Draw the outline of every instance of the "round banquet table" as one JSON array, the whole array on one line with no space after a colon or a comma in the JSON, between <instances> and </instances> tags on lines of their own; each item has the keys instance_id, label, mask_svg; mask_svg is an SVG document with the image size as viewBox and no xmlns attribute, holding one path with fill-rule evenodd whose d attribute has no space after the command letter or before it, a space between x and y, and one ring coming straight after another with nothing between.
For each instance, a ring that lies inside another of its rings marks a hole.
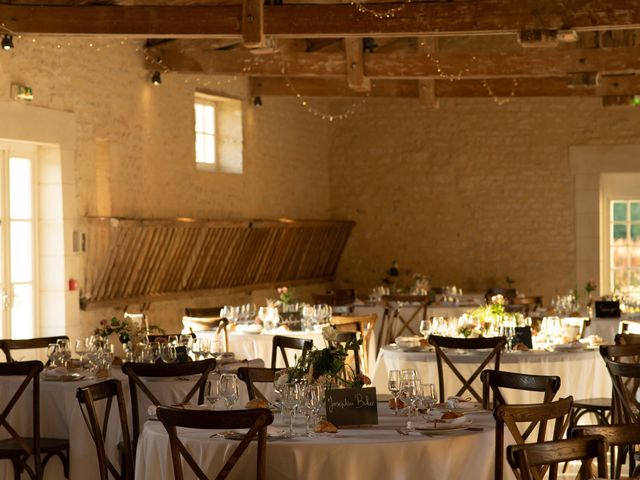
<instances>
[{"instance_id":1,"label":"round banquet table","mask_svg":"<svg viewBox=\"0 0 640 480\"><path fill-rule=\"evenodd\" d=\"M379 410L387 411L379 416L380 425L356 429L341 428L337 434L268 441L266 462L267 480L319 480L344 478L352 480L389 479L399 480L420 478L425 480L464 479L493 480L494 444L494 420L489 412L468 413L474 427L481 427L482 431L461 430L439 435L427 436L413 432L409 436L401 435L395 430L406 422L406 418L392 416L386 406L379 405ZM173 480L173 474L168 435L160 422L148 421L138 443L135 480ZM209 437L213 431L188 429L178 429L179 436L200 467L213 478L237 445L237 441ZM255 442L252 443L231 472L230 479L255 479ZM190 469L183 461L185 479L195 478ZM512 478L509 471L504 478Z\"/></svg>"},{"instance_id":2,"label":"round banquet table","mask_svg":"<svg viewBox=\"0 0 640 480\"><path fill-rule=\"evenodd\" d=\"M272 345L274 335L279 335L296 338L301 338L313 341L315 347L321 349L325 347L325 342L321 332L313 332L291 331L283 329L279 329L274 332L248 333L234 331L229 333L229 350L235 353L236 359L262 359L267 367L271 365ZM288 350L287 353L288 360L290 365L294 365L295 361L294 356L301 353L296 350ZM209 331L196 332L199 337L204 337L216 334L215 332ZM280 354L277 355L277 367L285 367Z\"/></svg>"},{"instance_id":3,"label":"round banquet table","mask_svg":"<svg viewBox=\"0 0 640 480\"><path fill-rule=\"evenodd\" d=\"M561 386L556 398L560 398L572 395L576 399L598 397L610 397L612 386L605 364L596 348L579 351L559 352L537 351L502 353L500 370L521 373L540 375L558 375L561 379ZM394 345L388 345L381 348L373 374L372 380L379 394L388 392L388 371L399 369L417 369L423 381L430 381L437 385L438 381L436 360L433 351L403 352ZM447 355L465 377L470 376L487 353L474 354L461 352ZM523 391L505 390L505 400L510 403L534 403L542 401L542 394ZM462 385L447 365L443 364L446 395L455 395ZM474 384L477 393L482 394L481 384L478 378ZM492 360L486 368L494 368Z\"/></svg>"},{"instance_id":4,"label":"round banquet table","mask_svg":"<svg viewBox=\"0 0 640 480\"><path fill-rule=\"evenodd\" d=\"M75 480L99 477L97 457L94 443L83 418L76 396L77 389L100 381L99 379L84 379L77 381L46 381L41 373L40 381L41 436L70 439L70 479ZM167 378L169 379L143 379L149 389L162 404L171 405L181 402L193 385L194 379ZM27 435L31 433L32 417L31 399L33 387L29 386L22 395L9 416L9 422L22 434ZM111 409L111 414L107 433L106 448L111 459L118 459L117 444L121 439L117 409L114 403ZM22 380L17 377L0 377L0 411L4 407L18 387ZM119 367L113 367L110 374L122 383L129 421L131 424L131 413L128 380ZM58 458L53 458L47 465L44 477L48 480L64 479L61 464ZM152 403L139 391L139 403L141 422L145 422L148 418L147 407ZM0 461L0 479L13 478L13 471L10 461ZM240 384L240 398L237 403L243 405L247 400L246 388ZM5 438L9 436L5 429L0 428L0 438ZM104 415L103 405L98 404L99 415Z\"/></svg>"}]
</instances>

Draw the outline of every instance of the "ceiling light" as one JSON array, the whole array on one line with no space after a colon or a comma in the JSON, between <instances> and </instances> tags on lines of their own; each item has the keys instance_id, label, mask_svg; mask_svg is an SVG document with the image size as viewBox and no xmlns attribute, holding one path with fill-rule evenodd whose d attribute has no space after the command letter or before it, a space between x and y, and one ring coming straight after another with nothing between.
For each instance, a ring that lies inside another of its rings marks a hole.
<instances>
[{"instance_id":1,"label":"ceiling light","mask_svg":"<svg viewBox=\"0 0 640 480\"><path fill-rule=\"evenodd\" d=\"M6 34L5 34L2 39L1 43L2 49L6 50L10 50L14 48L12 35Z\"/></svg>"},{"instance_id":2,"label":"ceiling light","mask_svg":"<svg viewBox=\"0 0 640 480\"><path fill-rule=\"evenodd\" d=\"M261 107L263 106L263 102L262 101L261 96L255 96L253 100L253 105L256 107Z\"/></svg>"},{"instance_id":3,"label":"ceiling light","mask_svg":"<svg viewBox=\"0 0 640 480\"><path fill-rule=\"evenodd\" d=\"M154 85L160 85L162 82L161 75L159 71L156 71L152 74L151 81L153 84Z\"/></svg>"}]
</instances>

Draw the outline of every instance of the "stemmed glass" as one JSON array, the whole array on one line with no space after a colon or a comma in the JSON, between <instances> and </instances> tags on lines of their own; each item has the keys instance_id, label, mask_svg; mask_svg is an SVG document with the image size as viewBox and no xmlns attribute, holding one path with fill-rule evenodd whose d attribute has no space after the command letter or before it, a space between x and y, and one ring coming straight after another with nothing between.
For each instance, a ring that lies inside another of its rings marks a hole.
<instances>
[{"instance_id":1,"label":"stemmed glass","mask_svg":"<svg viewBox=\"0 0 640 480\"><path fill-rule=\"evenodd\" d=\"M75 343L75 353L79 356L80 364L82 364L83 363L84 355L89 351L87 339L86 338L84 339L77 339Z\"/></svg>"},{"instance_id":2,"label":"stemmed glass","mask_svg":"<svg viewBox=\"0 0 640 480\"><path fill-rule=\"evenodd\" d=\"M413 430L413 424L412 419L415 415L417 401L422 395L422 388L419 379L408 377L410 376L403 376L401 383L401 393L407 398L409 405L407 427L408 430Z\"/></svg>"},{"instance_id":3,"label":"stemmed glass","mask_svg":"<svg viewBox=\"0 0 640 480\"><path fill-rule=\"evenodd\" d=\"M281 391L282 398L281 401L283 407L289 416L289 428L286 436L289 438L293 438L295 436L293 428L296 408L299 406L301 398L301 385L297 383L287 383L282 386Z\"/></svg>"},{"instance_id":4,"label":"stemmed glass","mask_svg":"<svg viewBox=\"0 0 640 480\"><path fill-rule=\"evenodd\" d=\"M310 429L310 421L312 417L315 421L315 417L319 411L321 404L322 387L315 384L308 384L303 387L303 400L301 404L301 409L305 416L305 432L304 436L310 437L315 435Z\"/></svg>"},{"instance_id":5,"label":"stemmed glass","mask_svg":"<svg viewBox=\"0 0 640 480\"><path fill-rule=\"evenodd\" d=\"M170 344L166 344L161 346L161 359L166 363L171 363L175 362L177 358L176 347Z\"/></svg>"},{"instance_id":6,"label":"stemmed glass","mask_svg":"<svg viewBox=\"0 0 640 480\"><path fill-rule=\"evenodd\" d=\"M427 338L431 330L430 320L424 319L420 321L419 330L422 335L425 339Z\"/></svg>"},{"instance_id":7,"label":"stemmed glass","mask_svg":"<svg viewBox=\"0 0 640 480\"><path fill-rule=\"evenodd\" d=\"M432 383L422 383L422 397L421 399L424 406L426 406L426 416L430 416L430 412L433 407L436 403L435 385Z\"/></svg>"},{"instance_id":8,"label":"stemmed glass","mask_svg":"<svg viewBox=\"0 0 640 480\"><path fill-rule=\"evenodd\" d=\"M59 346L57 343L53 343L48 345L47 350L47 358L48 356L50 366L55 367L59 366L58 365L58 361L60 357L59 350Z\"/></svg>"},{"instance_id":9,"label":"stemmed glass","mask_svg":"<svg viewBox=\"0 0 640 480\"><path fill-rule=\"evenodd\" d=\"M208 404L214 409L217 402L221 397L222 399L220 376L216 376L214 377L210 377L210 380L207 381L205 385L205 399Z\"/></svg>"},{"instance_id":10,"label":"stemmed glass","mask_svg":"<svg viewBox=\"0 0 640 480\"><path fill-rule=\"evenodd\" d=\"M398 416L398 400L401 389L401 370L392 370L389 372L388 383L388 388L390 392L393 396L394 402L394 414Z\"/></svg>"},{"instance_id":11,"label":"stemmed glass","mask_svg":"<svg viewBox=\"0 0 640 480\"><path fill-rule=\"evenodd\" d=\"M231 374L225 373L220 376L220 391L221 395L225 400L227 409L231 409L236 401L237 401L239 396L238 383L238 379L235 374Z\"/></svg>"}]
</instances>

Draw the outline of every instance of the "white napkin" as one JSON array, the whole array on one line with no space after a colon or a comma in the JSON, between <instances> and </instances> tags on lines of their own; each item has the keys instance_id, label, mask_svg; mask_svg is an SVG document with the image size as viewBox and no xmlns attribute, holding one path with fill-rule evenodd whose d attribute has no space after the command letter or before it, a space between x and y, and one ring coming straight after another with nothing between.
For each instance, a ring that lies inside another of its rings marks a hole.
<instances>
[{"instance_id":1,"label":"white napkin","mask_svg":"<svg viewBox=\"0 0 640 480\"><path fill-rule=\"evenodd\" d=\"M468 398L456 396L448 396L446 404L448 408L471 408L476 405Z\"/></svg>"},{"instance_id":2,"label":"white napkin","mask_svg":"<svg viewBox=\"0 0 640 480\"><path fill-rule=\"evenodd\" d=\"M468 420L466 416L462 415L460 417L449 419L441 419L442 414L432 414L425 417L425 421L428 423L436 422L440 423L453 424L458 424L467 422Z\"/></svg>"},{"instance_id":3,"label":"white napkin","mask_svg":"<svg viewBox=\"0 0 640 480\"><path fill-rule=\"evenodd\" d=\"M45 375L49 376L60 377L66 376L69 374L67 368L63 367L55 367L57 368L53 368L47 369L45 371Z\"/></svg>"}]
</instances>

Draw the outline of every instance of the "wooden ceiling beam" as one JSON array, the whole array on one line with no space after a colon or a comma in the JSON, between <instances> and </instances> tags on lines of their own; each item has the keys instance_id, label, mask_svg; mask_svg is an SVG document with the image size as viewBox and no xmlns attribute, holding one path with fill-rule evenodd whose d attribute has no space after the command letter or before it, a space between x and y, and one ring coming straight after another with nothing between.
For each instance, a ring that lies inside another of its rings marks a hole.
<instances>
[{"instance_id":1,"label":"wooden ceiling beam","mask_svg":"<svg viewBox=\"0 0 640 480\"><path fill-rule=\"evenodd\" d=\"M264 0L243 0L242 25L243 45L248 48L261 48L265 47L264 25L263 26L264 14Z\"/></svg>"},{"instance_id":2,"label":"wooden ceiling beam","mask_svg":"<svg viewBox=\"0 0 640 480\"><path fill-rule=\"evenodd\" d=\"M271 36L312 38L316 37L411 36L433 35L442 36L480 34L503 34L538 29L553 30L570 28L579 31L610 30L640 28L640 11L635 0L569 0L562 2L541 2L537 0L463 0L452 2L423 2L367 3L367 8L379 14L394 10L394 17L381 19L349 3L324 5L304 4L264 5L264 35ZM141 6L87 5L64 6L58 5L49 6L2 4L0 8L0 24L11 31L28 35L120 36L154 38L243 37L243 5L176 6L157 5Z\"/></svg>"},{"instance_id":3,"label":"wooden ceiling beam","mask_svg":"<svg viewBox=\"0 0 640 480\"><path fill-rule=\"evenodd\" d=\"M370 79L366 78L364 74L364 59L363 42L362 38L346 38L344 41L346 61L346 70L347 82L350 89L360 92L366 92L371 90Z\"/></svg>"},{"instance_id":4,"label":"wooden ceiling beam","mask_svg":"<svg viewBox=\"0 0 640 480\"><path fill-rule=\"evenodd\" d=\"M640 94L640 75L602 76L597 86L576 88L571 83L571 77L558 77L542 79L527 78L509 79L494 79L486 81L473 79L456 81L442 80L435 81L435 93L438 98L491 97L556 97L560 96L577 97L620 97ZM420 80L372 80L370 92L355 92L349 88L345 79L325 78L315 79L301 78L285 80L281 78L265 77L250 79L252 95L269 96L293 96L297 93L304 96L319 97L351 97L355 96L420 98Z\"/></svg>"},{"instance_id":5,"label":"wooden ceiling beam","mask_svg":"<svg viewBox=\"0 0 640 480\"><path fill-rule=\"evenodd\" d=\"M435 88L435 80L419 80L419 97L421 102L429 108L437 109L439 106ZM417 47L418 52L427 55L437 54L438 48L438 37L421 37L423 38L418 38Z\"/></svg>"},{"instance_id":6,"label":"wooden ceiling beam","mask_svg":"<svg viewBox=\"0 0 640 480\"><path fill-rule=\"evenodd\" d=\"M440 79L444 77L467 78L538 77L563 76L569 73L627 73L640 72L640 47L630 47L590 49L566 48L550 50L529 49L514 53L465 54L440 52L428 55L424 53L404 54L388 54L364 53L364 76L372 78ZM254 56L243 50L206 52L186 51L173 43L158 46L149 50L150 55L161 60L163 65L173 72L221 75L278 76L305 77L321 76L326 77L345 77L346 63L343 53L330 53L308 52ZM157 68L154 63L150 68Z\"/></svg>"}]
</instances>

